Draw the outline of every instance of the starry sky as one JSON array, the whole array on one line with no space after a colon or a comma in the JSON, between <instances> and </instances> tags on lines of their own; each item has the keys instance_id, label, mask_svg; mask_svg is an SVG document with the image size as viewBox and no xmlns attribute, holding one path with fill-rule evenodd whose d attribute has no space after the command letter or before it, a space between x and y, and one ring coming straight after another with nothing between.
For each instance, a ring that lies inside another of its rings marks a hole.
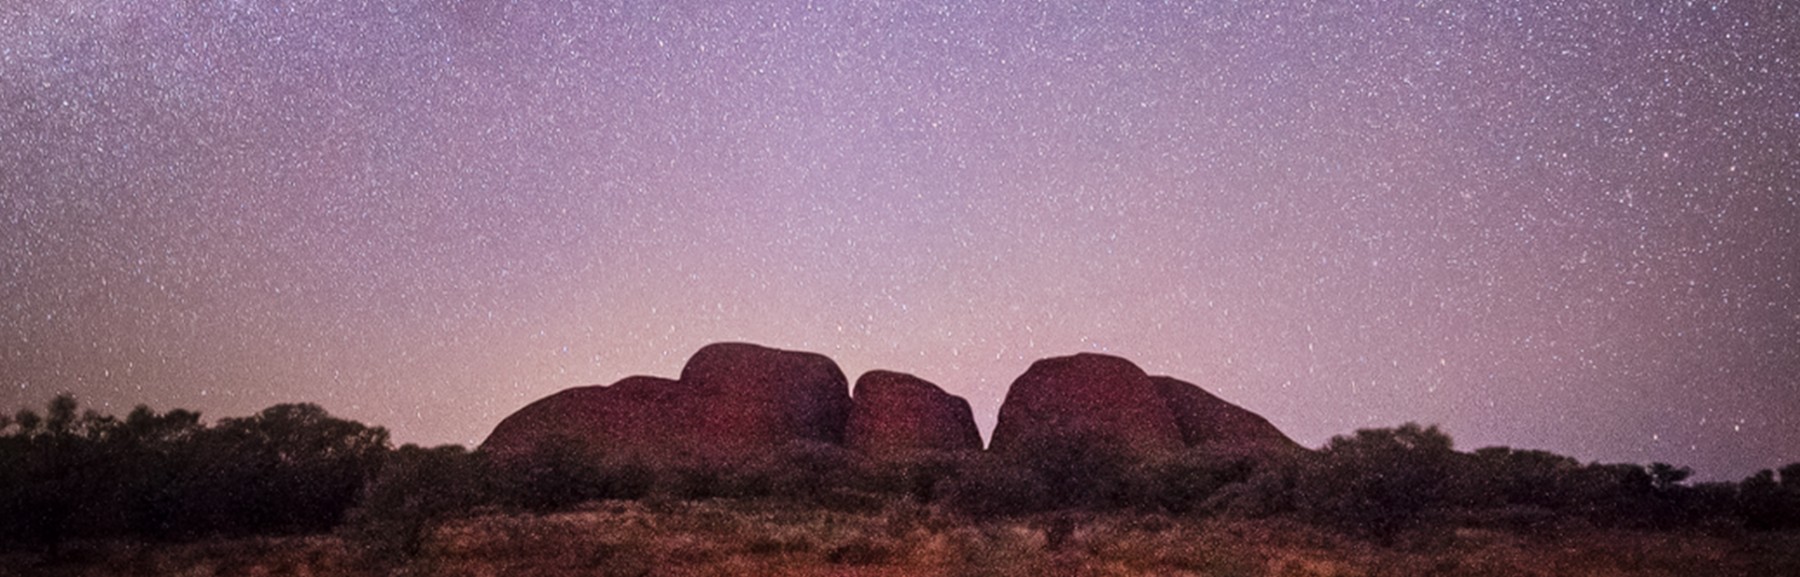
<instances>
[{"instance_id":1,"label":"starry sky","mask_svg":"<svg viewBox=\"0 0 1800 577\"><path fill-rule=\"evenodd\" d=\"M1035 359L1092 350L1123 356L1259 412L1308 447L1357 428L1436 422L1466 449L1495 445L1548 450L1589 461L1676 463L1721 480L1800 459L1800 5L1772 1L1330 2L565 2L26 0L0 6L0 408L38 407L59 391L117 415L138 404L238 417L280 402L316 402L334 414L390 428L398 442L476 444L509 412L562 388L646 374L672 377L703 343L737 339L828 354L851 376L882 367L916 374L970 399L985 435L1009 383Z\"/></svg>"}]
</instances>

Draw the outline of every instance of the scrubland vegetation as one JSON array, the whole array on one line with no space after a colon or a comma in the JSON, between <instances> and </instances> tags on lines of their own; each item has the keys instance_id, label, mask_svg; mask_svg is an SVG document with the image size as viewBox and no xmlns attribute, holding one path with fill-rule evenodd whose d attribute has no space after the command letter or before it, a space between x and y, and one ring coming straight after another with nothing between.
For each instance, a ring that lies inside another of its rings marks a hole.
<instances>
[{"instance_id":1,"label":"scrubland vegetation","mask_svg":"<svg viewBox=\"0 0 1800 577\"><path fill-rule=\"evenodd\" d=\"M1142 461L1097 444L1033 452L1029 461L1009 461L984 454L925 454L877 463L829 444L801 443L742 462L658 466L546 447L534 460L502 463L458 446L391 448L385 430L335 418L312 405L285 405L208 425L192 412L139 409L122 419L83 411L67 396L53 401L43 415L27 410L0 421L0 574L629 575L821 574L825 575L1800 575L1800 463L1733 483L1690 483L1688 470L1669 465L1587 464L1541 451L1488 448L1462 453L1437 429L1410 425L1340 436L1315 453L1269 462L1195 453Z\"/></svg>"}]
</instances>

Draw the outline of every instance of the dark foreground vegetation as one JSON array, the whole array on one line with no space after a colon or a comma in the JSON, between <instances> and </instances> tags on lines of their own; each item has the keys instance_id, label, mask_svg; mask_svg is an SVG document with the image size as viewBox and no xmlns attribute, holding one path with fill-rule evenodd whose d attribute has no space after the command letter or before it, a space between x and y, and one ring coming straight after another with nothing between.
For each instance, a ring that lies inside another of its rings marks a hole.
<instances>
[{"instance_id":1,"label":"dark foreground vegetation","mask_svg":"<svg viewBox=\"0 0 1800 577\"><path fill-rule=\"evenodd\" d=\"M1495 447L1460 453L1435 426L1366 430L1335 438L1318 452L1280 461L1256 461L1195 453L1145 461L1103 448L1046 450L1021 463L982 454L928 454L876 462L830 444L802 443L741 463L657 466L551 450L529 464L501 463L460 446L392 448L386 430L332 417L315 405L277 405L253 416L203 423L195 412L137 409L122 419L81 409L71 397L58 397L41 413L24 409L0 424L0 559L50 569L97 562L126 543L175 550L243 539L290 539L355 560L344 571L376 571L512 551L572 529L593 568L651 567L685 543L610 543L660 526L691 539L723 539L708 531L736 531L692 565L756 558L866 567L907 566L953 558L978 566L996 563L1050 570L1059 561L1145 563L1137 572L1184 567L1193 574L1266 574L1274 553L1172 559L1152 550L1119 553L1118 547L1154 548L1176 537L1211 540L1208 548L1299 540L1328 556L1356 556L1375 550L1447 552L1414 554L1406 572L1471 573L1431 568L1471 553L1450 542L1473 535L1522 551L1562 549L1568 544L1530 541L1548 536L1629 535L1626 557L1652 555L1661 535L1712 539L1744 549L1695 553L1696 559L1748 554L1753 570L1800 575L1800 563L1786 545L1800 527L1800 462L1734 483L1689 483L1690 470L1664 464L1585 464L1551 453ZM793 565L737 567L754 572ZM233 548L225 556L256 554Z\"/></svg>"}]
</instances>

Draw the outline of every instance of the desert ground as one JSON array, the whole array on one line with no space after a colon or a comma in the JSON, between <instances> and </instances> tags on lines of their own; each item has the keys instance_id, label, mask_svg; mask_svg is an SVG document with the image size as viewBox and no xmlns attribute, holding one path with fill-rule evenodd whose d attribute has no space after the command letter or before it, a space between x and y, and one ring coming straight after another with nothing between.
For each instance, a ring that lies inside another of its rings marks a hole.
<instances>
[{"instance_id":1,"label":"desert ground","mask_svg":"<svg viewBox=\"0 0 1800 577\"><path fill-rule=\"evenodd\" d=\"M872 511L837 511L761 501L601 501L556 514L494 513L452 520L437 526L411 555L374 555L363 546L364 536L328 535L155 544L118 541L74 544L50 559L41 554L10 554L0 566L0 575L92 576L133 575L243 576L412 575L479 576L501 575L702 576L712 575L928 576L1116 576L1141 575L1343 577L1399 575L1476 576L1751 576L1800 575L1800 536L1790 532L1756 533L1730 529L1641 532L1568 524L1527 531L1463 527L1419 529L1379 544L1280 519L1183 518L1152 514L1054 513L1006 519L973 520L926 506L897 503Z\"/></svg>"}]
</instances>

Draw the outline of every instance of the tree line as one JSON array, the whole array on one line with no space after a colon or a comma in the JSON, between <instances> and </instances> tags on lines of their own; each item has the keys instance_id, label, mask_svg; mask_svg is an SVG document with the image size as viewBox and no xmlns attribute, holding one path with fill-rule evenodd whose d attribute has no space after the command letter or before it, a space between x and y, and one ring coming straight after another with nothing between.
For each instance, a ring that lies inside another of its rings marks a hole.
<instances>
[{"instance_id":1,"label":"tree line","mask_svg":"<svg viewBox=\"0 0 1800 577\"><path fill-rule=\"evenodd\" d=\"M42 412L26 409L0 419L0 549L53 551L70 542L97 539L188 540L204 538L337 532L378 558L402 558L417 551L431 527L446 519L495 511L549 512L603 499L776 499L813 507L874 510L904 499L975 519L1070 510L1119 510L1195 516L1288 517L1383 541L1419 528L1463 525L1528 530L1574 521L1600 526L1658 530L1705 527L1763 531L1800 529L1800 463L1758 473L1739 482L1691 483L1689 469L1665 464L1587 464L1549 452L1493 447L1462 453L1439 429L1411 424L1335 437L1317 452L1265 461L1196 452L1142 460L1102 443L1067 444L1028 452L1030 460L1010 460L982 453L930 454L875 461L826 443L800 443L729 466L699 463L672 467L579 452L566 445L546 446L530 461L501 462L459 446L392 446L387 430L331 416L315 404L280 404L249 416L204 423L198 413L179 409L162 413L140 406L121 419L81 408L67 395L54 398Z\"/></svg>"},{"instance_id":2,"label":"tree line","mask_svg":"<svg viewBox=\"0 0 1800 577\"><path fill-rule=\"evenodd\" d=\"M386 430L332 417L315 404L279 404L248 417L223 419L207 426L196 412L176 409L162 414L141 405L122 419L79 408L75 399L65 394L52 399L42 414L28 409L0 419L0 525L0 545L52 548L68 540L127 536L155 539L187 539L215 536L294 534L327 531L340 524L381 468L392 448Z\"/></svg>"}]
</instances>

